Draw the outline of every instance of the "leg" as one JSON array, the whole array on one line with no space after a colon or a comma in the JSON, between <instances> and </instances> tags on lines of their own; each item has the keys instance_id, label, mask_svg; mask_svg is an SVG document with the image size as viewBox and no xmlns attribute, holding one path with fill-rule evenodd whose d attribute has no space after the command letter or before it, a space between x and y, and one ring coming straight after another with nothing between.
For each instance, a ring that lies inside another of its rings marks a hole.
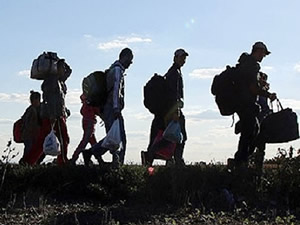
<instances>
[{"instance_id":1,"label":"leg","mask_svg":"<svg viewBox=\"0 0 300 225\"><path fill-rule=\"evenodd\" d=\"M180 165L184 165L183 153L185 145L185 143L187 139L187 135L185 125L185 118L183 114L181 113L179 120L180 125L181 129L181 132L183 136L183 140L182 143L176 145L175 154L174 156L175 160L175 164Z\"/></svg>"},{"instance_id":2,"label":"leg","mask_svg":"<svg viewBox=\"0 0 300 225\"><path fill-rule=\"evenodd\" d=\"M65 118L59 118L57 120L55 128L56 128L56 135L58 135L61 146L62 153L57 157L57 161L58 165L62 165L68 162L67 155L69 141L69 137L67 132L67 128Z\"/></svg>"},{"instance_id":3,"label":"leg","mask_svg":"<svg viewBox=\"0 0 300 225\"><path fill-rule=\"evenodd\" d=\"M256 110L255 105L250 107L246 108L242 111L238 112L238 114L240 118L241 128L241 132L238 147L238 149L234 156L236 165L237 164L243 163L247 163L248 158L249 154L252 150L254 143L255 136L256 118Z\"/></svg>"},{"instance_id":4,"label":"leg","mask_svg":"<svg viewBox=\"0 0 300 225\"><path fill-rule=\"evenodd\" d=\"M80 153L85 149L87 144L91 141L94 145L96 143L94 133L95 129L95 125L94 121L86 119L82 119L83 132L83 136L81 141L73 154L71 161L75 164L75 163L78 158Z\"/></svg>"},{"instance_id":5,"label":"leg","mask_svg":"<svg viewBox=\"0 0 300 225\"><path fill-rule=\"evenodd\" d=\"M120 116L119 120L120 122L120 131L122 143L122 146L119 153L119 160L121 164L124 164L126 149L127 142L126 137L125 127L124 124L124 120L123 116Z\"/></svg>"}]
</instances>

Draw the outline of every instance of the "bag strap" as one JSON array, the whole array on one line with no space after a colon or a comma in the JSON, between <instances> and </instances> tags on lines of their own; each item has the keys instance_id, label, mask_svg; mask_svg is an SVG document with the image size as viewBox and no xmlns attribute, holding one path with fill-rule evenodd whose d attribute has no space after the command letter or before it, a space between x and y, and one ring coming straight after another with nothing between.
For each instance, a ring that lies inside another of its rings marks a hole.
<instances>
[{"instance_id":1,"label":"bag strap","mask_svg":"<svg viewBox=\"0 0 300 225\"><path fill-rule=\"evenodd\" d=\"M281 103L279 99L277 97L276 99L277 111L279 111L283 110L283 108ZM273 112L273 102L270 101L270 107Z\"/></svg>"},{"instance_id":2,"label":"bag strap","mask_svg":"<svg viewBox=\"0 0 300 225\"><path fill-rule=\"evenodd\" d=\"M283 110L282 104L281 103L277 97L276 101L277 99L277 104L278 110L278 112L280 107L280 110Z\"/></svg>"}]
</instances>

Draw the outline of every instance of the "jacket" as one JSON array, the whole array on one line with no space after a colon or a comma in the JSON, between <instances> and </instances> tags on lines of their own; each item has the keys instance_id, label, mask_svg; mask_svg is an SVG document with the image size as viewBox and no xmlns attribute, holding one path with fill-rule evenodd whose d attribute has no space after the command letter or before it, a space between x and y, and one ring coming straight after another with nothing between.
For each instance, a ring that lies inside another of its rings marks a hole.
<instances>
[{"instance_id":1,"label":"jacket","mask_svg":"<svg viewBox=\"0 0 300 225\"><path fill-rule=\"evenodd\" d=\"M169 114L175 113L177 109L183 108L183 101L184 97L183 90L183 80L181 71L179 66L178 66L175 62L169 69L165 75L167 87L168 99L167 109Z\"/></svg>"},{"instance_id":2,"label":"jacket","mask_svg":"<svg viewBox=\"0 0 300 225\"><path fill-rule=\"evenodd\" d=\"M117 60L111 66L107 75L107 88L108 94L106 104L106 108L108 104L108 106L113 108L115 112L116 110L120 112L122 111L125 105L124 102L124 87L125 89L124 75L125 69L121 63Z\"/></svg>"},{"instance_id":3,"label":"jacket","mask_svg":"<svg viewBox=\"0 0 300 225\"><path fill-rule=\"evenodd\" d=\"M238 63L236 67L237 69L236 85L237 89L238 96L242 107L246 107L251 104L255 104L257 96L257 95L253 94L250 88L252 84L253 85L257 86L258 89L258 82L257 77L260 69L260 65L257 62L251 55L247 53L243 53L240 57L238 61Z\"/></svg>"}]
</instances>

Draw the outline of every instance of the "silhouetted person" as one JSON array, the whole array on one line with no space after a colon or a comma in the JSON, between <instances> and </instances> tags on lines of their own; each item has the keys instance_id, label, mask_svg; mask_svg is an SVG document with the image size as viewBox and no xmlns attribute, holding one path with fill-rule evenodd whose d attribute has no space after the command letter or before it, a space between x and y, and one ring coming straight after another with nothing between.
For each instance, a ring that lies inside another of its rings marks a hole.
<instances>
[{"instance_id":1,"label":"silhouetted person","mask_svg":"<svg viewBox=\"0 0 300 225\"><path fill-rule=\"evenodd\" d=\"M168 101L165 107L164 114L162 115L155 115L151 125L150 141L148 147L147 152L141 154L145 154L145 158L148 164L152 164L156 152L161 148L166 146L171 143L163 138L159 143L153 145L154 140L160 130L164 130L167 126L172 120L179 121L183 138L182 143L176 144L174 156L176 166L177 165L185 165L183 157L183 153L185 144L187 137L185 126L185 118L183 114L182 109L184 105L183 79L181 71L182 66L185 64L186 58L189 54L183 49L177 49L174 54L173 61L173 65L169 69L165 75L167 87L166 93L168 97Z\"/></svg>"},{"instance_id":2,"label":"silhouetted person","mask_svg":"<svg viewBox=\"0 0 300 225\"><path fill-rule=\"evenodd\" d=\"M108 94L106 102L103 111L100 115L105 125L106 133L109 131L113 123L117 119L119 119L120 124L121 142L122 140L121 148L117 151L101 147L103 139L92 147L92 148L83 152L84 159L86 166L90 161L91 156L93 153L100 164L102 160L102 155L106 153L109 150L113 156L113 164L123 164L125 159L126 146L127 142L124 124L124 119L122 114L125 104L124 100L125 88L125 70L129 68L133 61L133 54L130 48L124 48L119 55L119 59L114 62L110 67L107 76L107 86Z\"/></svg>"},{"instance_id":3,"label":"silhouetted person","mask_svg":"<svg viewBox=\"0 0 300 225\"><path fill-rule=\"evenodd\" d=\"M259 112L259 107L256 102L257 100L257 96L261 96L269 98L273 101L276 97L276 93L270 93L262 88L258 84L258 76L260 69L259 63L262 61L265 56L270 54L266 46L263 42L256 42L252 47L251 54L245 53L242 54L239 59L236 67L238 76L236 85L238 89L240 104L237 113L240 119L240 128L241 132L239 141L238 145L238 149L234 156L235 164L237 167L241 165L246 165L248 160L249 155L253 152L257 143L255 143L255 139L257 135L257 119Z\"/></svg>"}]
</instances>

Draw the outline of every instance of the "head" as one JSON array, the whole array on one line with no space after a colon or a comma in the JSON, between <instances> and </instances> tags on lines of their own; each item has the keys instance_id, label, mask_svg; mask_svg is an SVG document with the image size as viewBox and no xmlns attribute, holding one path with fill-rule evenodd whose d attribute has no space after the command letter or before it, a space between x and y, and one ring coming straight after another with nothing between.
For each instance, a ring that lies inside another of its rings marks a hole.
<instances>
[{"instance_id":1,"label":"head","mask_svg":"<svg viewBox=\"0 0 300 225\"><path fill-rule=\"evenodd\" d=\"M177 49L174 54L174 63L175 63L180 67L181 67L185 64L186 58L188 55L188 53L183 49Z\"/></svg>"},{"instance_id":2,"label":"head","mask_svg":"<svg viewBox=\"0 0 300 225\"><path fill-rule=\"evenodd\" d=\"M258 77L259 86L263 88L265 90L269 90L269 86L270 86L268 82L267 83L268 77L269 76L265 73L261 72L259 72Z\"/></svg>"},{"instance_id":3,"label":"head","mask_svg":"<svg viewBox=\"0 0 300 225\"><path fill-rule=\"evenodd\" d=\"M129 68L129 66L133 63L132 59L133 61L133 55L132 50L128 48L124 48L120 53L119 56L119 60L124 67L125 69Z\"/></svg>"},{"instance_id":4,"label":"head","mask_svg":"<svg viewBox=\"0 0 300 225\"><path fill-rule=\"evenodd\" d=\"M265 56L270 54L272 52L268 51L268 50L265 44L264 43L259 41L260 42L256 42L252 47L251 55L254 57L257 62L261 62L262 60Z\"/></svg>"},{"instance_id":5,"label":"head","mask_svg":"<svg viewBox=\"0 0 300 225\"><path fill-rule=\"evenodd\" d=\"M31 92L30 90L30 101L31 105L35 106L39 106L40 104L41 96L39 92L36 92L32 90Z\"/></svg>"}]
</instances>

